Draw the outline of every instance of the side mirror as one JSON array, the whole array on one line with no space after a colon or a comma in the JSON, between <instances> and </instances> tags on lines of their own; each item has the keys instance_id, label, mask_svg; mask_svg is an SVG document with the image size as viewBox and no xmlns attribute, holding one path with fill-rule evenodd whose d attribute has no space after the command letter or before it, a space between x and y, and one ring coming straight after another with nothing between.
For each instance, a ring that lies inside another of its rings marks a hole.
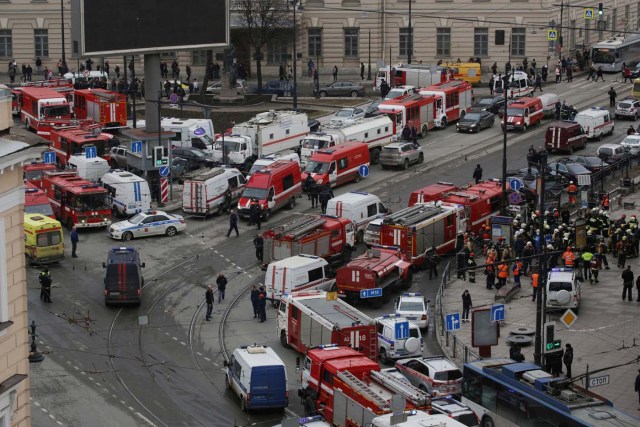
<instances>
[{"instance_id":1,"label":"side mirror","mask_svg":"<svg viewBox=\"0 0 640 427\"><path fill-rule=\"evenodd\" d=\"M142 262L140 266L143 268L147 267L146 266L145 262Z\"/></svg>"}]
</instances>

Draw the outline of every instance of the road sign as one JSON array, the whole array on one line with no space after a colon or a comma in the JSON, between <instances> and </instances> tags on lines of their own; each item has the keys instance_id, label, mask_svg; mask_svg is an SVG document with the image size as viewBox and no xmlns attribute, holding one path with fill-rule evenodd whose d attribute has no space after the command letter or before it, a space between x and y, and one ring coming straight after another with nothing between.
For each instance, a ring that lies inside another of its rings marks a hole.
<instances>
[{"instance_id":1,"label":"road sign","mask_svg":"<svg viewBox=\"0 0 640 427\"><path fill-rule=\"evenodd\" d=\"M179 100L179 96L175 93L174 93L170 95L170 101L174 103L177 103Z\"/></svg>"},{"instance_id":2,"label":"road sign","mask_svg":"<svg viewBox=\"0 0 640 427\"><path fill-rule=\"evenodd\" d=\"M85 155L87 159L92 158L96 158L97 156L97 150L95 146L88 146L90 147L86 147L85 154Z\"/></svg>"},{"instance_id":3,"label":"road sign","mask_svg":"<svg viewBox=\"0 0 640 427\"><path fill-rule=\"evenodd\" d=\"M517 191L524 187L524 183L521 179L516 177L513 177L509 179L509 185L512 190Z\"/></svg>"},{"instance_id":4,"label":"road sign","mask_svg":"<svg viewBox=\"0 0 640 427\"><path fill-rule=\"evenodd\" d=\"M505 319L505 308L504 304L495 304L491 306L491 321L493 322L504 321Z\"/></svg>"},{"instance_id":5,"label":"road sign","mask_svg":"<svg viewBox=\"0 0 640 427\"><path fill-rule=\"evenodd\" d=\"M577 176L578 180L578 186L590 186L591 184L591 175L589 174L585 174L583 175L579 175Z\"/></svg>"},{"instance_id":6,"label":"road sign","mask_svg":"<svg viewBox=\"0 0 640 427\"><path fill-rule=\"evenodd\" d=\"M360 298L369 298L382 297L383 291L382 293L382 288L374 288L372 289L364 289L360 291Z\"/></svg>"},{"instance_id":7,"label":"road sign","mask_svg":"<svg viewBox=\"0 0 640 427\"><path fill-rule=\"evenodd\" d=\"M334 301L338 299L338 292L327 292L326 295L326 300L329 301Z\"/></svg>"},{"instance_id":8,"label":"road sign","mask_svg":"<svg viewBox=\"0 0 640 427\"><path fill-rule=\"evenodd\" d=\"M360 176L365 177L367 177L369 173L369 166L365 165L361 165L359 168L359 172Z\"/></svg>"},{"instance_id":9,"label":"road sign","mask_svg":"<svg viewBox=\"0 0 640 427\"><path fill-rule=\"evenodd\" d=\"M83 77L88 78L90 75L90 71L88 70L84 70L83 73Z\"/></svg>"},{"instance_id":10,"label":"road sign","mask_svg":"<svg viewBox=\"0 0 640 427\"><path fill-rule=\"evenodd\" d=\"M553 29L549 29L551 30L547 30L547 38L549 41L553 41L557 40L557 30Z\"/></svg>"},{"instance_id":11,"label":"road sign","mask_svg":"<svg viewBox=\"0 0 640 427\"><path fill-rule=\"evenodd\" d=\"M43 160L45 164L55 164L56 162L56 156L54 151L47 151L43 152Z\"/></svg>"},{"instance_id":12,"label":"road sign","mask_svg":"<svg viewBox=\"0 0 640 427\"><path fill-rule=\"evenodd\" d=\"M459 330L461 326L460 317L460 313L450 313L452 314L447 314L445 318L446 322L446 331L450 331Z\"/></svg>"},{"instance_id":13,"label":"road sign","mask_svg":"<svg viewBox=\"0 0 640 427\"><path fill-rule=\"evenodd\" d=\"M509 194L509 202L514 205L517 205L521 203L522 201L522 196L517 192L513 192Z\"/></svg>"},{"instance_id":14,"label":"road sign","mask_svg":"<svg viewBox=\"0 0 640 427\"><path fill-rule=\"evenodd\" d=\"M405 339L409 338L409 323L408 321L404 321L402 322L396 322L395 325L395 339L398 340Z\"/></svg>"},{"instance_id":15,"label":"road sign","mask_svg":"<svg viewBox=\"0 0 640 427\"><path fill-rule=\"evenodd\" d=\"M132 141L131 146L131 152L134 153L141 153L142 151L142 141Z\"/></svg>"},{"instance_id":16,"label":"road sign","mask_svg":"<svg viewBox=\"0 0 640 427\"><path fill-rule=\"evenodd\" d=\"M593 377L589 378L589 387L595 387L609 384L609 380L610 376L608 375L603 375L605 376Z\"/></svg>"},{"instance_id":17,"label":"road sign","mask_svg":"<svg viewBox=\"0 0 640 427\"><path fill-rule=\"evenodd\" d=\"M578 317L571 309L567 309L564 314L560 317L560 321L568 328L570 328L575 321L576 321Z\"/></svg>"},{"instance_id":18,"label":"road sign","mask_svg":"<svg viewBox=\"0 0 640 427\"><path fill-rule=\"evenodd\" d=\"M584 11L584 19L586 19L590 20L594 19L594 9L592 8L585 8Z\"/></svg>"},{"instance_id":19,"label":"road sign","mask_svg":"<svg viewBox=\"0 0 640 427\"><path fill-rule=\"evenodd\" d=\"M168 166L161 166L159 169L159 173L161 177L165 177L169 176L170 170Z\"/></svg>"}]
</instances>

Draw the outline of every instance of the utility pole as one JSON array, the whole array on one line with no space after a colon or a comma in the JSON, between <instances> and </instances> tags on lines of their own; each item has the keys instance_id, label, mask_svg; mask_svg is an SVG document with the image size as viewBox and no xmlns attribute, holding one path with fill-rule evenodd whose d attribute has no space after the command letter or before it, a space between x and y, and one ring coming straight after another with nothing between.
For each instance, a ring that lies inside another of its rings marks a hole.
<instances>
[{"instance_id":1,"label":"utility pole","mask_svg":"<svg viewBox=\"0 0 640 427\"><path fill-rule=\"evenodd\" d=\"M538 218L540 233L540 254L542 255L539 259L539 272L538 288L534 291L538 293L536 296L536 321L535 338L534 361L537 365L542 366L543 344L542 332L544 327L545 317L544 312L546 279L547 261L547 255L544 254L545 248L545 241L543 236L545 219L543 214L545 211L544 205L545 193L545 178L547 171L547 155L546 151L542 151L539 156L539 161L537 179L538 205L538 209L541 213Z\"/></svg>"},{"instance_id":2,"label":"utility pole","mask_svg":"<svg viewBox=\"0 0 640 427\"><path fill-rule=\"evenodd\" d=\"M66 62L65 40L65 36L64 13L64 0L60 0L61 22L61 44L62 42L61 49L61 56L63 67L63 74L67 72L66 67L67 69Z\"/></svg>"},{"instance_id":3,"label":"utility pole","mask_svg":"<svg viewBox=\"0 0 640 427\"><path fill-rule=\"evenodd\" d=\"M511 55L511 43L509 43L509 47L508 60L509 68L505 67L505 74L503 82L503 88L505 103L503 118L503 148L502 171L502 214L506 216L507 201L506 197L507 191L507 124L508 98L509 73L513 68L510 63Z\"/></svg>"},{"instance_id":4,"label":"utility pole","mask_svg":"<svg viewBox=\"0 0 640 427\"><path fill-rule=\"evenodd\" d=\"M409 12L408 31L409 39L408 44L407 63L411 65L412 55L413 40L412 37L412 0L409 0Z\"/></svg>"},{"instance_id":5,"label":"utility pole","mask_svg":"<svg viewBox=\"0 0 640 427\"><path fill-rule=\"evenodd\" d=\"M558 59L562 59L563 41L563 37L562 33L563 27L563 17L564 5L564 1L562 1L560 7L561 11L560 20L560 24L558 32L558 36L559 46L560 47L558 55ZM562 67L560 67L561 77L562 75Z\"/></svg>"}]
</instances>

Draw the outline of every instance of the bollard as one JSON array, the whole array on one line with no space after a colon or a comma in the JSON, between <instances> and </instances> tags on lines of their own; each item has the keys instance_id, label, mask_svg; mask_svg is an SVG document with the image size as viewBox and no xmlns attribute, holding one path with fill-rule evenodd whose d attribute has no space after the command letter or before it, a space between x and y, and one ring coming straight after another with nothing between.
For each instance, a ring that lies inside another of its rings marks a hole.
<instances>
[{"instance_id":1,"label":"bollard","mask_svg":"<svg viewBox=\"0 0 640 427\"><path fill-rule=\"evenodd\" d=\"M35 321L33 321L30 327L31 331L31 339L30 350L29 354L28 359L30 363L42 362L45 358L45 356L37 350L36 337L36 332L35 334L36 328Z\"/></svg>"}]
</instances>

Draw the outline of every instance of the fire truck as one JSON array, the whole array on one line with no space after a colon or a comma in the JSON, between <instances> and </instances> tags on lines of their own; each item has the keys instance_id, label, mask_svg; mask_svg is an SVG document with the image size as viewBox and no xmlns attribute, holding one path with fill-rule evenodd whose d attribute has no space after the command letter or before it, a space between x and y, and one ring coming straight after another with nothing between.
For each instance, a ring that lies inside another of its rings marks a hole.
<instances>
[{"instance_id":1,"label":"fire truck","mask_svg":"<svg viewBox=\"0 0 640 427\"><path fill-rule=\"evenodd\" d=\"M85 125L62 127L52 127L50 135L50 144L51 148L56 154L56 159L59 165L66 166L71 155L79 155L84 156L88 147L95 147L97 156L109 161L111 160L109 148L109 142L114 136L100 131L99 125L95 124L93 125Z\"/></svg>"},{"instance_id":2,"label":"fire truck","mask_svg":"<svg viewBox=\"0 0 640 427\"><path fill-rule=\"evenodd\" d=\"M126 95L99 88L97 89L84 89L75 91L74 110L76 118L81 119L92 119L106 129L114 129L127 127L127 104Z\"/></svg>"},{"instance_id":3,"label":"fire truck","mask_svg":"<svg viewBox=\"0 0 640 427\"><path fill-rule=\"evenodd\" d=\"M439 96L436 112L435 125L440 128L445 128L450 123L464 116L470 110L473 103L473 92L472 85L464 81L457 80L453 80L445 83L440 83L420 89L420 94L424 95Z\"/></svg>"},{"instance_id":4,"label":"fire truck","mask_svg":"<svg viewBox=\"0 0 640 427\"><path fill-rule=\"evenodd\" d=\"M437 182L436 184L432 184L414 191L410 195L408 206L409 208L417 203L427 203L433 201L439 200L443 193L459 190L459 188L451 183L447 182Z\"/></svg>"},{"instance_id":5,"label":"fire truck","mask_svg":"<svg viewBox=\"0 0 640 427\"><path fill-rule=\"evenodd\" d=\"M21 119L25 124L28 129L33 130L39 135L48 139L52 125L67 125L70 123L71 115L70 105L66 97L53 89L45 87L23 87L21 97L20 111Z\"/></svg>"},{"instance_id":6,"label":"fire truck","mask_svg":"<svg viewBox=\"0 0 640 427\"><path fill-rule=\"evenodd\" d=\"M12 115L14 116L18 116L20 115L21 99L22 94L19 86L11 89L12 99Z\"/></svg>"},{"instance_id":7,"label":"fire truck","mask_svg":"<svg viewBox=\"0 0 640 427\"><path fill-rule=\"evenodd\" d=\"M297 392L301 397L312 398L316 404L316 410L324 416L325 420L338 427L359 427L370 426L373 419L377 416L392 412L392 399L394 395L403 396L405 403L405 410L431 410L431 399L428 394L388 371L383 371L377 363L348 347L334 346L322 346L309 350L306 355L302 372L301 389Z\"/></svg>"},{"instance_id":8,"label":"fire truck","mask_svg":"<svg viewBox=\"0 0 640 427\"><path fill-rule=\"evenodd\" d=\"M448 81L449 75L447 68L443 67L427 65L401 65L394 67L387 66L379 69L375 82L374 90L379 90L382 81L385 80L391 87L407 85L418 87L423 87L435 84L444 81Z\"/></svg>"},{"instance_id":9,"label":"fire truck","mask_svg":"<svg viewBox=\"0 0 640 427\"><path fill-rule=\"evenodd\" d=\"M340 299L331 300L325 291L311 290L282 295L278 304L277 321L277 332L283 346L293 348L302 354L313 347L325 344L334 344L351 347L372 360L377 360L377 326L374 320L365 314L359 311Z\"/></svg>"},{"instance_id":10,"label":"fire truck","mask_svg":"<svg viewBox=\"0 0 640 427\"><path fill-rule=\"evenodd\" d=\"M449 204L461 205L464 209L462 216L465 222L460 228L460 231L471 231L475 233L479 233L483 224L487 224L491 216L497 214L500 210L503 198L502 185L500 181L496 181L490 180L471 186L453 191L448 191L442 194L440 200Z\"/></svg>"},{"instance_id":11,"label":"fire truck","mask_svg":"<svg viewBox=\"0 0 640 427\"><path fill-rule=\"evenodd\" d=\"M32 163L24 165L23 170L23 176L25 180L39 188L42 188L42 177L45 171L56 171L57 169L54 164L50 164L39 162L32 162Z\"/></svg>"},{"instance_id":12,"label":"fire truck","mask_svg":"<svg viewBox=\"0 0 640 427\"><path fill-rule=\"evenodd\" d=\"M409 289L412 283L412 275L411 264L403 259L402 255L396 247L373 246L366 252L337 270L336 283L339 293L345 295L348 301L367 301L375 308L379 308L385 303L391 300L393 290L400 288L404 290ZM365 297L361 291L365 291Z\"/></svg>"},{"instance_id":13,"label":"fire truck","mask_svg":"<svg viewBox=\"0 0 640 427\"><path fill-rule=\"evenodd\" d=\"M324 258L334 267L341 265L350 260L352 251L355 246L355 226L350 219L321 215L301 215L286 223L266 231L263 234L264 244L263 261L265 266L271 262L301 254L314 255Z\"/></svg>"},{"instance_id":14,"label":"fire truck","mask_svg":"<svg viewBox=\"0 0 640 427\"><path fill-rule=\"evenodd\" d=\"M437 111L438 105L442 105L441 96L424 96L417 93L381 102L378 106L379 111L387 115L395 125L397 133L400 133L405 125L411 121L419 132L421 137L425 137L428 130L433 129L436 124Z\"/></svg>"},{"instance_id":15,"label":"fire truck","mask_svg":"<svg viewBox=\"0 0 640 427\"><path fill-rule=\"evenodd\" d=\"M76 172L45 172L43 179L43 189L47 194L57 219L71 229L74 225L79 228L106 227L110 225L112 211L107 201L108 191L101 186L79 177Z\"/></svg>"}]
</instances>

